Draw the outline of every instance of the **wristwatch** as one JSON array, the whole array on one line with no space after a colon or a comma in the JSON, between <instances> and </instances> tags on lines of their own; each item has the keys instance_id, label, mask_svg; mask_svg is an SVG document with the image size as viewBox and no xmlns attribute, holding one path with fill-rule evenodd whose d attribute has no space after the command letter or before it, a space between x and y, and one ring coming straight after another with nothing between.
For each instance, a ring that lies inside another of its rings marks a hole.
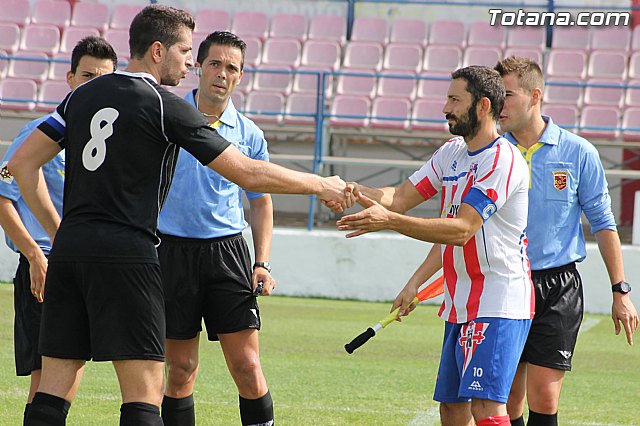
<instances>
[{"instance_id":1,"label":"wristwatch","mask_svg":"<svg viewBox=\"0 0 640 426\"><path fill-rule=\"evenodd\" d=\"M613 292L617 292L622 294L626 294L630 292L631 290L631 286L625 281L620 281L619 283L615 284L611 287Z\"/></svg>"},{"instance_id":2,"label":"wristwatch","mask_svg":"<svg viewBox=\"0 0 640 426\"><path fill-rule=\"evenodd\" d=\"M261 267L265 269L270 273L271 271L271 267L269 262L255 262L253 266L253 270L254 269L257 267Z\"/></svg>"}]
</instances>

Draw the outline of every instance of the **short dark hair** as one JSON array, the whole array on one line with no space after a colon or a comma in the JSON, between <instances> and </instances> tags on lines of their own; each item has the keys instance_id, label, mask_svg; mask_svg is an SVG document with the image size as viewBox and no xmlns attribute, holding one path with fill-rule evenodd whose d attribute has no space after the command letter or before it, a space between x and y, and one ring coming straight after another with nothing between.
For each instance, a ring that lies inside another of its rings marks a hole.
<instances>
[{"instance_id":1,"label":"short dark hair","mask_svg":"<svg viewBox=\"0 0 640 426\"><path fill-rule=\"evenodd\" d=\"M511 56L498 62L494 68L503 77L508 74L512 73L516 73L521 87L529 91L530 91L536 88L544 89L544 78L543 73L538 63L531 59L525 57Z\"/></svg>"},{"instance_id":2,"label":"short dark hair","mask_svg":"<svg viewBox=\"0 0 640 426\"><path fill-rule=\"evenodd\" d=\"M187 12L183 10L159 4L153 4L146 7L134 17L129 29L129 44L131 57L139 59L143 57L151 45L157 41L161 42L165 47L169 48L175 44L180 38L180 33L184 27L189 28L192 32L195 27L195 22L193 17Z\"/></svg>"},{"instance_id":3,"label":"short dark hair","mask_svg":"<svg viewBox=\"0 0 640 426\"><path fill-rule=\"evenodd\" d=\"M80 61L84 56L88 56L99 59L110 59L113 63L113 70L116 71L118 59L117 55L113 48L104 38L95 36L89 36L82 39L77 43L72 52L71 63L71 72L75 74Z\"/></svg>"},{"instance_id":4,"label":"short dark hair","mask_svg":"<svg viewBox=\"0 0 640 426\"><path fill-rule=\"evenodd\" d=\"M215 31L207 36L201 43L198 49L197 60L201 65L208 55L210 47L214 45L230 46L239 49L241 52L242 59L241 64L241 70L243 70L246 46L246 43L235 34L225 31Z\"/></svg>"},{"instance_id":5,"label":"short dark hair","mask_svg":"<svg viewBox=\"0 0 640 426\"><path fill-rule=\"evenodd\" d=\"M477 103L480 99L484 97L488 98L491 104L491 115L497 120L503 107L505 98L505 90L503 81L499 73L495 70L485 66L469 66L455 71L451 74L452 79L462 79L466 81L467 85L467 90L472 96L472 105Z\"/></svg>"}]
</instances>

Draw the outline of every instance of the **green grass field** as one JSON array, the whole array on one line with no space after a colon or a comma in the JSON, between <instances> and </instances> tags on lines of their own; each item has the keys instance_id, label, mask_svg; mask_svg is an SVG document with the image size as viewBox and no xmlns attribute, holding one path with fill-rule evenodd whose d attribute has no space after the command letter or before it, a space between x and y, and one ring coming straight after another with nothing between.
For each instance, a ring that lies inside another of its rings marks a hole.
<instances>
[{"instance_id":1,"label":"green grass field","mask_svg":"<svg viewBox=\"0 0 640 426\"><path fill-rule=\"evenodd\" d=\"M441 340L442 323L436 316L436 306L421 306L400 324L392 324L351 356L346 353L342 345L386 314L390 304L281 297L260 299L263 328L261 335L262 363L275 403L276 425L438 425L437 405L432 398ZM640 390L640 347L629 348L620 336L615 336L610 318L603 316L588 316L574 358L574 372L567 375L561 401L560 425L640 425L640 404L637 397ZM239 425L237 394L217 343L203 342L201 350L201 371L195 394L198 425ZM85 376L68 418L68 425L117 425L120 400L116 378L110 363L88 363ZM0 425L20 425L29 378L15 377L13 355L13 330L12 286L0 284Z\"/></svg>"}]
</instances>

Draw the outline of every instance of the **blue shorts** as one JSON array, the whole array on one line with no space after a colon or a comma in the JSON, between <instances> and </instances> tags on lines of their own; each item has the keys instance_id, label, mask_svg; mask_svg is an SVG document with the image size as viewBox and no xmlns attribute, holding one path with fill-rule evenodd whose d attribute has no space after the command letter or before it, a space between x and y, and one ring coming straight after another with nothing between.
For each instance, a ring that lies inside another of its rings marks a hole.
<instances>
[{"instance_id":1,"label":"blue shorts","mask_svg":"<svg viewBox=\"0 0 640 426\"><path fill-rule=\"evenodd\" d=\"M440 363L433 400L445 403L469 402L473 399L484 399L506 403L519 360L531 325L531 320L519 320L487 317L460 324L446 322Z\"/></svg>"}]
</instances>

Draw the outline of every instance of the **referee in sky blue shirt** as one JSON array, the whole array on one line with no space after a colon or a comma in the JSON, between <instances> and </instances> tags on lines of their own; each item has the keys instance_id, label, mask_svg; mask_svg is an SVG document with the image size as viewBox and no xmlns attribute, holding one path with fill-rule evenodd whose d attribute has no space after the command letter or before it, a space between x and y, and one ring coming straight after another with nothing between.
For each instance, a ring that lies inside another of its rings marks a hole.
<instances>
[{"instance_id":1,"label":"referee in sky blue shirt","mask_svg":"<svg viewBox=\"0 0 640 426\"><path fill-rule=\"evenodd\" d=\"M558 424L559 397L565 372L571 370L571 363L583 314L583 294L582 281L575 265L587 256L581 218L582 211L588 220L596 239L610 278L613 295L612 316L617 334L624 328L629 345L638 326L638 315L628 294L630 287L625 281L622 253L604 171L596 148L587 140L557 126L550 117L541 115L541 105L544 88L543 74L538 64L528 58L510 57L498 62L495 68L504 79L506 94L505 104L499 120L505 137L519 148L529 167L531 177L530 182L527 232L528 250L536 296L535 315L510 393L507 408L513 426L525 426L523 414L526 396L529 405L528 426L554 426Z\"/></svg>"},{"instance_id":2,"label":"referee in sky blue shirt","mask_svg":"<svg viewBox=\"0 0 640 426\"><path fill-rule=\"evenodd\" d=\"M238 388L241 420L244 425L270 425L273 421L273 403L260 365L258 335L260 316L256 295L269 295L276 284L270 273L269 258L273 225L273 209L270 195L245 191L237 185L201 164L186 151L180 150L172 186L159 218L160 244L158 251L163 278L167 324L167 342L166 353L167 377L162 412L165 426L195 426L193 390L198 370L199 335L203 318L210 341L219 340L230 372ZM249 157L258 160L269 161L267 143L261 130L249 119L237 111L230 97L242 77L245 43L233 34L226 32L213 32L199 46L196 67L200 85L184 98L204 116L218 133ZM242 202L243 191L249 200L256 263L252 265L250 253L242 234L246 226Z\"/></svg>"}]
</instances>

